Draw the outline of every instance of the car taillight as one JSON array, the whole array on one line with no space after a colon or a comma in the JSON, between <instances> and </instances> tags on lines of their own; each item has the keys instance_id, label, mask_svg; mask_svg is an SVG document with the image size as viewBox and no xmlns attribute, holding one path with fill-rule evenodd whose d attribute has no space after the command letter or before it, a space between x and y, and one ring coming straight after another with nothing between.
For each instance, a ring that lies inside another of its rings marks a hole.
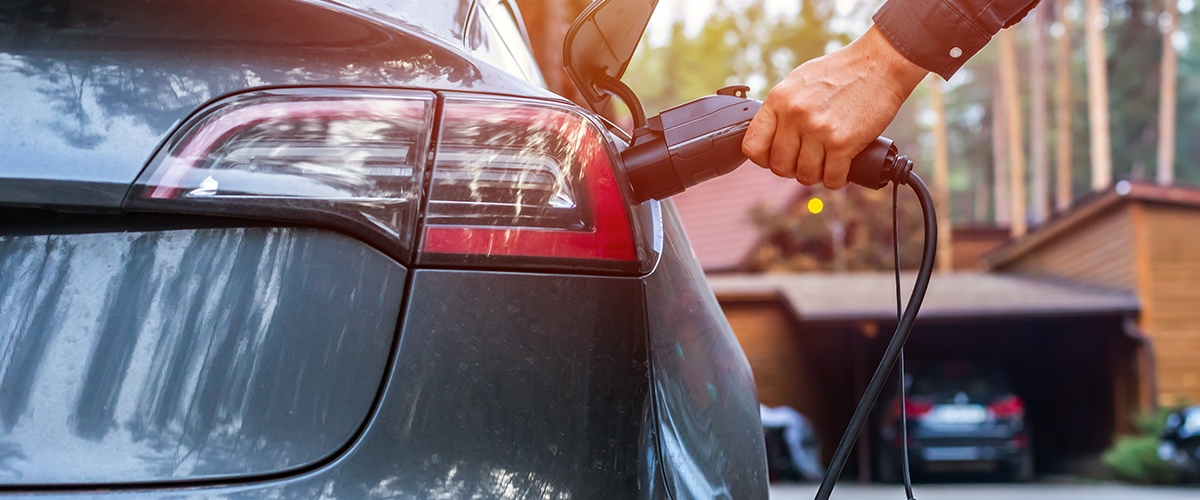
<instances>
[{"instance_id":1,"label":"car taillight","mask_svg":"<svg viewBox=\"0 0 1200 500\"><path fill-rule=\"evenodd\" d=\"M933 404L925 402L905 400L905 412L907 417L911 419L918 419L929 413L933 409ZM891 407L890 412L893 418L897 419L901 416L899 400L894 400Z\"/></svg>"},{"instance_id":2,"label":"car taillight","mask_svg":"<svg viewBox=\"0 0 1200 500\"><path fill-rule=\"evenodd\" d=\"M1023 416L1024 411L1023 402L1016 396L1008 396L991 404L988 407L992 413L997 418L1015 418Z\"/></svg>"},{"instance_id":3,"label":"car taillight","mask_svg":"<svg viewBox=\"0 0 1200 500\"><path fill-rule=\"evenodd\" d=\"M228 98L210 106L184 124L140 176L125 203L125 208L291 221L339 227L360 237L403 259L410 254L422 178L435 106L433 93L386 90L295 89L255 92Z\"/></svg>"},{"instance_id":4,"label":"car taillight","mask_svg":"<svg viewBox=\"0 0 1200 500\"><path fill-rule=\"evenodd\" d=\"M417 264L637 272L642 268L636 222L630 215L625 184L615 166L615 156L597 123L570 107L541 102L491 98L449 97L444 101Z\"/></svg>"},{"instance_id":5,"label":"car taillight","mask_svg":"<svg viewBox=\"0 0 1200 500\"><path fill-rule=\"evenodd\" d=\"M905 408L907 416L910 418L919 419L929 413L932 409L934 405L930 403L913 401L909 400L906 404Z\"/></svg>"},{"instance_id":6,"label":"car taillight","mask_svg":"<svg viewBox=\"0 0 1200 500\"><path fill-rule=\"evenodd\" d=\"M934 409L934 404L930 403L914 402L914 400L910 400L905 406L905 411L911 418L919 418L924 416Z\"/></svg>"}]
</instances>

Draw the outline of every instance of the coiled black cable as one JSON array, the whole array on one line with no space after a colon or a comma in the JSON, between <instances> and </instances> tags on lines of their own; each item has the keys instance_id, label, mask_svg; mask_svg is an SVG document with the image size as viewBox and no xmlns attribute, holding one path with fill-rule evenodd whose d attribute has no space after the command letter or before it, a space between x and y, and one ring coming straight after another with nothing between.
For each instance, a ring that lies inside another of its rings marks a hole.
<instances>
[{"instance_id":1,"label":"coiled black cable","mask_svg":"<svg viewBox=\"0 0 1200 500\"><path fill-rule=\"evenodd\" d=\"M936 215L932 197L927 187L917 174L911 171L911 162L900 156L894 164L898 167L893 170L892 182L909 185L918 197L924 221L924 237L922 257L915 285L906 308L880 363L871 379L863 396L851 419L847 429L841 439L816 495L815 500L828 500L853 447L866 423L868 416L876 403L886 381L897 361L910 332L928 287L935 261L937 236Z\"/></svg>"}]
</instances>

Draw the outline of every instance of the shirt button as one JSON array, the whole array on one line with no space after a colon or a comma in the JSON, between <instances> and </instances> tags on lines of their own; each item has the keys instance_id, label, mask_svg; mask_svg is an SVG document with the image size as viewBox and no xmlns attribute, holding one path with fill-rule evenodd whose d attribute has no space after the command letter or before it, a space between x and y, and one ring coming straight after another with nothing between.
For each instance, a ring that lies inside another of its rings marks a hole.
<instances>
[{"instance_id":1,"label":"shirt button","mask_svg":"<svg viewBox=\"0 0 1200 500\"><path fill-rule=\"evenodd\" d=\"M959 58L962 54L962 49L958 47L952 47L954 48L950 49L949 54L951 58Z\"/></svg>"}]
</instances>

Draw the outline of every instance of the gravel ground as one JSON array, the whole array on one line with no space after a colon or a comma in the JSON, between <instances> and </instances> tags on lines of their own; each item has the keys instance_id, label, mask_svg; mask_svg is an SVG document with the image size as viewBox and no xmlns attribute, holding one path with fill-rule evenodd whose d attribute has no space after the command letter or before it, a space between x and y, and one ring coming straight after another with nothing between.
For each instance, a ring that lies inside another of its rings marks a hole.
<instances>
[{"instance_id":1,"label":"gravel ground","mask_svg":"<svg viewBox=\"0 0 1200 500\"><path fill-rule=\"evenodd\" d=\"M919 484L914 486L914 495L917 500L1115 500L1137 500L1142 499L1155 500L1200 499L1200 488L1156 487L1144 487L1113 484L1080 485L1054 484L1035 484ZM852 484L842 484L835 489L831 500L873 500L877 499L904 500L903 487L899 485L867 486ZM771 500L812 500L817 489L817 484L773 486L771 492Z\"/></svg>"}]
</instances>

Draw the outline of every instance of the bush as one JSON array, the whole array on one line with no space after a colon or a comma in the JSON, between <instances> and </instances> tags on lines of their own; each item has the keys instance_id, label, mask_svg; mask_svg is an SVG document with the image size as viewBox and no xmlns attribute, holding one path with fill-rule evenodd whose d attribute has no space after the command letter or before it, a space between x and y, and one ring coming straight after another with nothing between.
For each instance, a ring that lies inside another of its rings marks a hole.
<instances>
[{"instance_id":1,"label":"bush","mask_svg":"<svg viewBox=\"0 0 1200 500\"><path fill-rule=\"evenodd\" d=\"M1182 479L1180 472L1172 465L1160 459L1157 452L1159 438L1167 416L1173 409L1163 408L1156 411L1139 415L1135 420L1139 431L1137 435L1119 437L1113 447L1103 454L1103 461L1114 473L1118 479L1139 484L1178 484Z\"/></svg>"}]
</instances>

